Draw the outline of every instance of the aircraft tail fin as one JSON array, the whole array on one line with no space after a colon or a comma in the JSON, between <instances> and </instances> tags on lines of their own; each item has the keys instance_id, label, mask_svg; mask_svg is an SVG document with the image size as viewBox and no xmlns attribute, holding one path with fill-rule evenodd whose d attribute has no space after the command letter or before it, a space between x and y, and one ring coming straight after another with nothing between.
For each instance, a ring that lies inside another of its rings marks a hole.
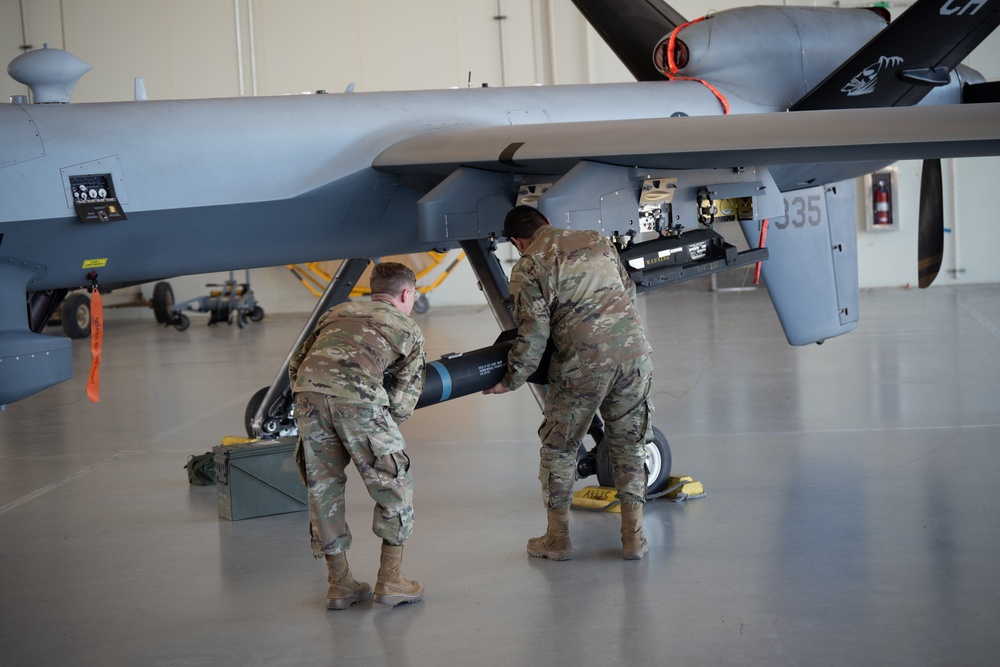
<instances>
[{"instance_id":1,"label":"aircraft tail fin","mask_svg":"<svg viewBox=\"0 0 1000 667\"><path fill-rule=\"evenodd\" d=\"M787 215L770 221L766 242L770 257L762 266L762 277L788 341L791 345L821 344L825 339L853 331L859 322L856 217L856 187L854 181L844 181L831 186L820 186L783 193ZM757 247L760 234L756 221L740 222L750 247Z\"/></svg>"},{"instance_id":2,"label":"aircraft tail fin","mask_svg":"<svg viewBox=\"0 0 1000 667\"><path fill-rule=\"evenodd\" d=\"M808 110L905 106L916 104L935 87L949 82L952 70L1000 24L1000 0L919 0L824 80L791 107L791 111Z\"/></svg>"},{"instance_id":3,"label":"aircraft tail fin","mask_svg":"<svg viewBox=\"0 0 1000 667\"><path fill-rule=\"evenodd\" d=\"M669 5L659 0L573 0L574 4L638 81L656 81L665 78L653 63L652 54L655 46L663 37L686 20Z\"/></svg>"}]
</instances>

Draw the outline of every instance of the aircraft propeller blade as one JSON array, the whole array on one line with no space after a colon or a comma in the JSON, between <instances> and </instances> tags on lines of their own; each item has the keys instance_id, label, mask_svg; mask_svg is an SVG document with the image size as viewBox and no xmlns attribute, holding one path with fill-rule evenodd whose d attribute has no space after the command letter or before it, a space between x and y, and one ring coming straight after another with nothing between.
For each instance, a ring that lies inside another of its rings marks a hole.
<instances>
[{"instance_id":1,"label":"aircraft propeller blade","mask_svg":"<svg viewBox=\"0 0 1000 667\"><path fill-rule=\"evenodd\" d=\"M944 234L942 181L941 159L929 159L923 161L921 178L920 197L918 251L918 288L926 288L930 286L938 274L942 262Z\"/></svg>"}]
</instances>

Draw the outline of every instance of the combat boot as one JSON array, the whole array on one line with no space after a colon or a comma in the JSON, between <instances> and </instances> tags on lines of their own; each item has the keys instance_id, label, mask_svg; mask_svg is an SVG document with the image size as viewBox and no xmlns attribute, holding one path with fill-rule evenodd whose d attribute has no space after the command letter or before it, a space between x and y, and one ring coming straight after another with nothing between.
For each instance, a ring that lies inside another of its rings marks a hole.
<instances>
[{"instance_id":1,"label":"combat boot","mask_svg":"<svg viewBox=\"0 0 1000 667\"><path fill-rule=\"evenodd\" d=\"M372 596L372 589L368 583L356 581L351 574L345 551L335 555L326 555L329 587L327 593L327 609L340 610L345 609L356 603L369 600Z\"/></svg>"},{"instance_id":2,"label":"combat boot","mask_svg":"<svg viewBox=\"0 0 1000 667\"><path fill-rule=\"evenodd\" d=\"M543 536L529 539L527 546L527 552L530 556L560 561L572 559L572 546L569 534L569 507L547 510L548 520L547 531Z\"/></svg>"},{"instance_id":3,"label":"combat boot","mask_svg":"<svg viewBox=\"0 0 1000 667\"><path fill-rule=\"evenodd\" d=\"M642 535L642 517L643 505L637 503L621 504L621 535L623 551L623 560L641 560L648 550L647 540Z\"/></svg>"},{"instance_id":4,"label":"combat boot","mask_svg":"<svg viewBox=\"0 0 1000 667\"><path fill-rule=\"evenodd\" d=\"M424 589L419 582L406 580L401 573L402 545L391 545L383 543L381 551L381 557L380 566L374 591L374 601L394 606L399 604L419 601L422 597Z\"/></svg>"}]
</instances>

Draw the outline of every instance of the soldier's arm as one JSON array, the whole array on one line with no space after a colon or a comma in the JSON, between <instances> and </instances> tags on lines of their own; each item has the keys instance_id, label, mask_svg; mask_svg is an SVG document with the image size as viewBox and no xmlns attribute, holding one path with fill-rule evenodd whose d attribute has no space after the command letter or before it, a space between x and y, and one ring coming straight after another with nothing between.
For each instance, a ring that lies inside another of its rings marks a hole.
<instances>
[{"instance_id":1,"label":"soldier's arm","mask_svg":"<svg viewBox=\"0 0 1000 667\"><path fill-rule=\"evenodd\" d=\"M425 354L422 336L418 332L415 336L411 336L402 347L403 357L392 368L390 385L387 391L389 400L389 411L395 421L400 423L412 415L423 387Z\"/></svg>"},{"instance_id":2,"label":"soldier's arm","mask_svg":"<svg viewBox=\"0 0 1000 667\"><path fill-rule=\"evenodd\" d=\"M314 330L310 335L298 348L293 354L289 362L289 367L288 371L291 385L294 386L297 378L298 370L314 343L317 337L317 330Z\"/></svg>"},{"instance_id":3,"label":"soldier's arm","mask_svg":"<svg viewBox=\"0 0 1000 667\"><path fill-rule=\"evenodd\" d=\"M514 315L518 325L518 335L508 355L507 364L508 368L507 373L501 382L508 389L515 390L525 383L528 377L533 374L538 367L550 335L549 307L543 292L538 268L530 260L516 264L511 275L511 292L514 297Z\"/></svg>"},{"instance_id":4,"label":"soldier's arm","mask_svg":"<svg viewBox=\"0 0 1000 667\"><path fill-rule=\"evenodd\" d=\"M637 295L635 286L622 261L619 253L612 243L608 242L611 247L611 252L610 256L612 260L616 265L622 283L633 305L635 305Z\"/></svg>"}]
</instances>

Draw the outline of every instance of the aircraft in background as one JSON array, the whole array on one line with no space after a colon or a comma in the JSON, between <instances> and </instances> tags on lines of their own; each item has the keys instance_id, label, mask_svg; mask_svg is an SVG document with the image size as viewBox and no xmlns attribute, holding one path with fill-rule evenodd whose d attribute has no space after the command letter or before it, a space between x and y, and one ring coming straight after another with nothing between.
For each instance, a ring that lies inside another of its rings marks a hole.
<instances>
[{"instance_id":1,"label":"aircraft in background","mask_svg":"<svg viewBox=\"0 0 1000 667\"><path fill-rule=\"evenodd\" d=\"M71 378L70 340L38 334L66 290L86 286L108 289L181 275L346 258L316 312L345 299L371 257L463 247L502 329L514 324L506 305L507 280L494 254L505 212L516 202L534 203L558 226L597 229L618 241L640 291L764 260L763 277L789 342L800 346L845 333L858 326L855 178L896 161L1000 154L1000 90L959 62L1000 23L1000 0L919 0L892 24L885 10L757 6L724 11L690 22L658 0L573 0L638 80L634 83L163 101L68 104L72 81L53 81L44 70L45 59L61 59L59 69L90 69L64 52L45 49L21 55L7 70L31 86L34 98L0 106L0 406ZM272 434L288 421L280 371L273 385L250 400L247 417L256 433ZM940 254L940 167L937 186L926 186L926 255ZM720 220L738 220L751 247L741 254L712 228Z\"/></svg>"}]
</instances>

